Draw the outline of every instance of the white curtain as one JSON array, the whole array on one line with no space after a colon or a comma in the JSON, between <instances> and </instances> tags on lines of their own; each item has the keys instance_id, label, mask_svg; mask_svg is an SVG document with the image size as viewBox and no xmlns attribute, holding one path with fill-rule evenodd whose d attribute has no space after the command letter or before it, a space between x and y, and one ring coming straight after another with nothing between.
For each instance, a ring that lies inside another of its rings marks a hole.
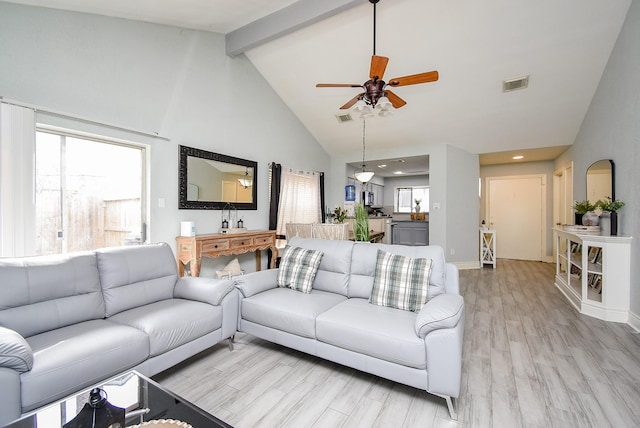
<instances>
[{"instance_id":1,"label":"white curtain","mask_svg":"<svg viewBox=\"0 0 640 428\"><path fill-rule=\"evenodd\" d=\"M34 190L35 160L35 110L5 103L0 103L0 257L15 257L33 254L35 245L35 234L34 230L35 218Z\"/></svg>"},{"instance_id":2,"label":"white curtain","mask_svg":"<svg viewBox=\"0 0 640 428\"><path fill-rule=\"evenodd\" d=\"M320 185L320 173L314 172L299 171L283 167L281 179L281 188L278 212L278 219L277 234L282 235L286 235L286 223L315 223L321 221Z\"/></svg>"}]
</instances>

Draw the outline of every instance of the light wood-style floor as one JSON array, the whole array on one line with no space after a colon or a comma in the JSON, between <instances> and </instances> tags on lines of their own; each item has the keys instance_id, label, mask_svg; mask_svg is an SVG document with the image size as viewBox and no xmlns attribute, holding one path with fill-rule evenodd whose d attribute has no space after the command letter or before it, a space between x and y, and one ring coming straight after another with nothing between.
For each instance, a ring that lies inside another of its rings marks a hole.
<instances>
[{"instance_id":1,"label":"light wood-style floor","mask_svg":"<svg viewBox=\"0 0 640 428\"><path fill-rule=\"evenodd\" d=\"M235 351L230 352L225 344L221 344L153 378L173 391L236 427L584 427L640 427L640 337L628 325L604 322L579 314L553 285L555 266L546 263L499 260L497 269L461 270L461 287L466 306L466 322L463 355L462 393L458 403L459 420L455 422L449 419L444 400L421 391L350 369L240 333L236 337Z\"/></svg>"}]
</instances>

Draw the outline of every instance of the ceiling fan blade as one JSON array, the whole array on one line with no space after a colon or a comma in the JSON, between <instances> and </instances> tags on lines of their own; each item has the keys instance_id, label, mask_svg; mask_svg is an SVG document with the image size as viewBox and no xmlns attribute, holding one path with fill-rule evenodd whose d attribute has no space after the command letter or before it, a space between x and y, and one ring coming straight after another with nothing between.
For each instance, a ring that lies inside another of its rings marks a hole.
<instances>
[{"instance_id":1,"label":"ceiling fan blade","mask_svg":"<svg viewBox=\"0 0 640 428\"><path fill-rule=\"evenodd\" d=\"M319 88L324 87L362 87L362 85L360 84L336 84L324 83L315 84L317 85L315 86Z\"/></svg>"},{"instance_id":2,"label":"ceiling fan blade","mask_svg":"<svg viewBox=\"0 0 640 428\"><path fill-rule=\"evenodd\" d=\"M395 87L409 85L418 84L437 81L439 77L437 70L428 72L396 78L394 78L389 80L388 85Z\"/></svg>"},{"instance_id":3,"label":"ceiling fan blade","mask_svg":"<svg viewBox=\"0 0 640 428\"><path fill-rule=\"evenodd\" d=\"M354 97L340 108L341 109L348 109L352 107L364 94L365 93L360 93Z\"/></svg>"},{"instance_id":4,"label":"ceiling fan blade","mask_svg":"<svg viewBox=\"0 0 640 428\"><path fill-rule=\"evenodd\" d=\"M373 55L371 60L370 75L371 80L374 76L378 76L379 79L382 80L387 65L390 58L379 56Z\"/></svg>"},{"instance_id":5,"label":"ceiling fan blade","mask_svg":"<svg viewBox=\"0 0 640 428\"><path fill-rule=\"evenodd\" d=\"M390 90L385 90L386 95L389 100L394 108L399 108L405 105L406 105L406 101L405 101Z\"/></svg>"}]
</instances>

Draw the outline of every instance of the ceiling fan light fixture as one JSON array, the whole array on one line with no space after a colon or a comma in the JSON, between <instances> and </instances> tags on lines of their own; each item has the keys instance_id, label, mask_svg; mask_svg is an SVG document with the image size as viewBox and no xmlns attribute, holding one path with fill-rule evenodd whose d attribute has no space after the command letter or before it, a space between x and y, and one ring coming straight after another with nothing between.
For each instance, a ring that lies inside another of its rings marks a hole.
<instances>
[{"instance_id":1,"label":"ceiling fan light fixture","mask_svg":"<svg viewBox=\"0 0 640 428\"><path fill-rule=\"evenodd\" d=\"M363 109L368 108L367 104L361 99L359 99L355 104L353 108L353 110L358 111L356 112L361 112Z\"/></svg>"},{"instance_id":2,"label":"ceiling fan light fixture","mask_svg":"<svg viewBox=\"0 0 640 428\"><path fill-rule=\"evenodd\" d=\"M380 108L382 110L387 110L392 107L392 105L388 98L385 96L384 96L380 98L379 99L376 105L376 108Z\"/></svg>"}]
</instances>

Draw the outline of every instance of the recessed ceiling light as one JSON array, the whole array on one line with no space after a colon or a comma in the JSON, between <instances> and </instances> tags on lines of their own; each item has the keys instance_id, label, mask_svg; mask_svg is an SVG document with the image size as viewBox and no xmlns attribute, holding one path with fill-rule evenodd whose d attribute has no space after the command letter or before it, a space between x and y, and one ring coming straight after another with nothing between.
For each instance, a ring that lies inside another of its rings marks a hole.
<instances>
[{"instance_id":1,"label":"recessed ceiling light","mask_svg":"<svg viewBox=\"0 0 640 428\"><path fill-rule=\"evenodd\" d=\"M524 156L522 155L516 155L515 157L514 155L512 159L515 160L519 160L524 158Z\"/></svg>"},{"instance_id":2,"label":"recessed ceiling light","mask_svg":"<svg viewBox=\"0 0 640 428\"><path fill-rule=\"evenodd\" d=\"M385 168L388 166L386 164L382 164L377 166L380 168Z\"/></svg>"},{"instance_id":3,"label":"recessed ceiling light","mask_svg":"<svg viewBox=\"0 0 640 428\"><path fill-rule=\"evenodd\" d=\"M403 171L396 171L394 172L393 173L393 174L398 175L404 174L403 173Z\"/></svg>"}]
</instances>

